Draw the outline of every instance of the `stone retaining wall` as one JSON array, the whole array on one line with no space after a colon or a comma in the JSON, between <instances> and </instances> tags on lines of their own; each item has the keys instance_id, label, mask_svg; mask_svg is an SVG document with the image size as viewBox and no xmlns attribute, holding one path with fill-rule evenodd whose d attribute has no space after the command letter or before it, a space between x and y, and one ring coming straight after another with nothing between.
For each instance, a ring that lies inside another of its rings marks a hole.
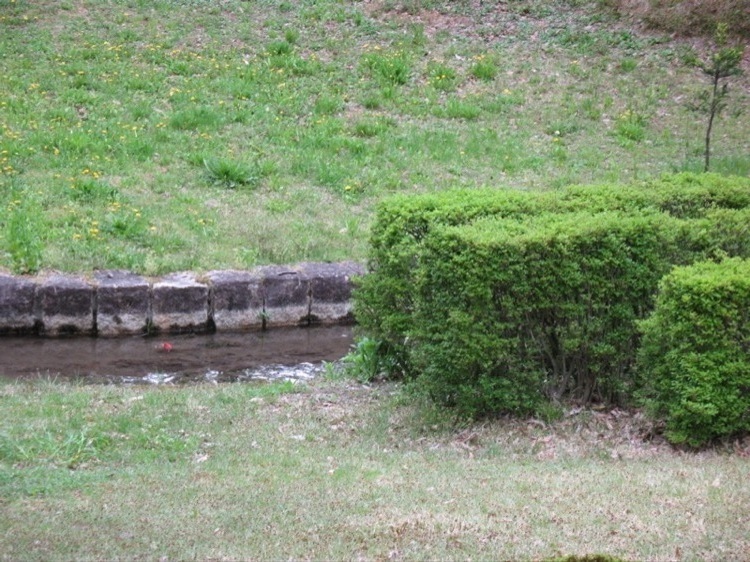
<instances>
[{"instance_id":1,"label":"stone retaining wall","mask_svg":"<svg viewBox=\"0 0 750 562\"><path fill-rule=\"evenodd\" d=\"M148 279L129 272L117 270L95 272L92 278L56 274L31 278L0 274L0 335L97 335L106 337L150 333L193 333L238 331L319 324L340 324L353 322L351 302L352 278L364 274L364 266L351 262L337 263L304 263L291 266L266 266L247 271L213 271L201 277L191 273L178 273L155 279Z\"/></svg>"}]
</instances>

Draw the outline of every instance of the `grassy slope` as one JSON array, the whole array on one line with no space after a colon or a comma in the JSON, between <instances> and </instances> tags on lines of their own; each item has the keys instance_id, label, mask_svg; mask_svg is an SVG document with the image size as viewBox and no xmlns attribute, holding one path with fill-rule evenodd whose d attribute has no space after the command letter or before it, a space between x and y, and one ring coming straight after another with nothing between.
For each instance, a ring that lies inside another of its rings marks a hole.
<instances>
[{"instance_id":1,"label":"grassy slope","mask_svg":"<svg viewBox=\"0 0 750 562\"><path fill-rule=\"evenodd\" d=\"M308 259L363 258L371 205L392 191L427 191L454 185L547 189L571 182L623 180L700 166L702 119L685 108L702 79L685 65L690 47L635 33L591 9L547 2L411 3L401 12L394 3L182 1L129 2L0 0L0 207L0 268L12 268L36 240L43 248L43 267L71 270L118 266L150 273ZM289 388L236 386L171 389L3 385L0 394L0 559L54 559L485 558L537 559L558 554L604 552L639 560L748 558L746 450L685 455L641 440L640 420L628 415L584 412L545 428L535 422L503 422L461 429L427 425L419 412L394 400L389 386L373 389L320 381L301 394L284 394ZM727 114L717 128L716 165L720 171L748 174L747 118ZM747 108L747 79L742 79L731 104Z\"/></svg>"},{"instance_id":2,"label":"grassy slope","mask_svg":"<svg viewBox=\"0 0 750 562\"><path fill-rule=\"evenodd\" d=\"M585 2L407 2L403 11L396 2L156 0L152 2L88 0L0 0L0 73L3 77L0 128L0 268L21 270L28 264L63 270L123 267L146 273L225 267L248 267L258 263L363 258L372 206L388 193L429 191L455 185L545 189L576 182L623 181L681 169L699 169L704 118L686 107L706 85L699 72L685 64L695 54L689 45L637 32ZM734 115L749 104L747 78L737 79L729 109L715 129L715 170L746 175L750 169L747 113Z\"/></svg>"},{"instance_id":3,"label":"grassy slope","mask_svg":"<svg viewBox=\"0 0 750 562\"><path fill-rule=\"evenodd\" d=\"M317 381L296 394L289 386L230 385L181 388L122 388L6 384L0 387L0 543L2 560L180 559L223 560L315 559L418 560L453 559L539 559L562 554L606 553L634 560L741 560L750 554L747 526L747 442L743 449L684 454L640 437L649 428L640 417L618 411L608 413L580 412L546 426L540 421L499 421L478 426L452 428L447 422L403 402L392 386L365 387L344 382Z\"/></svg>"}]
</instances>

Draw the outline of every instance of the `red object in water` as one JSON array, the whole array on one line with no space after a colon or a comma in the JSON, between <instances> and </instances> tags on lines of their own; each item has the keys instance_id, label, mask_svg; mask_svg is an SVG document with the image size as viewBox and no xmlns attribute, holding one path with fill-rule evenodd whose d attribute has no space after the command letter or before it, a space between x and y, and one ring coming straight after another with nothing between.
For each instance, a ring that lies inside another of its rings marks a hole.
<instances>
[{"instance_id":1,"label":"red object in water","mask_svg":"<svg viewBox=\"0 0 750 562\"><path fill-rule=\"evenodd\" d=\"M156 346L156 348L159 351L168 352L172 351L173 347L174 346L170 343L168 342L164 342Z\"/></svg>"}]
</instances>

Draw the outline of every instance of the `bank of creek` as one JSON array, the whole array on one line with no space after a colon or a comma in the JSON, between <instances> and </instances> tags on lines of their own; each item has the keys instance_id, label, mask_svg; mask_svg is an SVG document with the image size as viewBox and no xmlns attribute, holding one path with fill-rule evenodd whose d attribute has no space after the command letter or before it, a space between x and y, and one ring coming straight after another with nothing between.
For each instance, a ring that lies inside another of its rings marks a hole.
<instances>
[{"instance_id":1,"label":"bank of creek","mask_svg":"<svg viewBox=\"0 0 750 562\"><path fill-rule=\"evenodd\" d=\"M324 362L336 361L345 355L352 344L352 319L351 301L352 279L365 271L360 264L348 263L305 263L287 266L266 266L247 271L215 271L202 275L179 273L152 280L124 271L99 271L90 276L50 274L33 277L16 277L0 272L0 377L18 379L37 377L80 380L95 383L164 384L310 378L325 368Z\"/></svg>"}]
</instances>

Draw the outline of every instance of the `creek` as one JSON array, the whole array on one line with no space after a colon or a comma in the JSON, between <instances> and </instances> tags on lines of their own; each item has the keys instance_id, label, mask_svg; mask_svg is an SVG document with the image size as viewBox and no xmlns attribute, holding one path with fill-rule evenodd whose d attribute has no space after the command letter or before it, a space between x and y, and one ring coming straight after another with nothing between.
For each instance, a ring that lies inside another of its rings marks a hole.
<instances>
[{"instance_id":1,"label":"creek","mask_svg":"<svg viewBox=\"0 0 750 562\"><path fill-rule=\"evenodd\" d=\"M318 327L277 329L262 332L191 335L108 338L65 338L9 337L0 338L0 378L18 380L41 378L89 383L120 384L179 384L208 382L212 383L272 380L305 380L320 374L325 368L325 363L341 359L350 349L353 339L351 326Z\"/></svg>"}]
</instances>

